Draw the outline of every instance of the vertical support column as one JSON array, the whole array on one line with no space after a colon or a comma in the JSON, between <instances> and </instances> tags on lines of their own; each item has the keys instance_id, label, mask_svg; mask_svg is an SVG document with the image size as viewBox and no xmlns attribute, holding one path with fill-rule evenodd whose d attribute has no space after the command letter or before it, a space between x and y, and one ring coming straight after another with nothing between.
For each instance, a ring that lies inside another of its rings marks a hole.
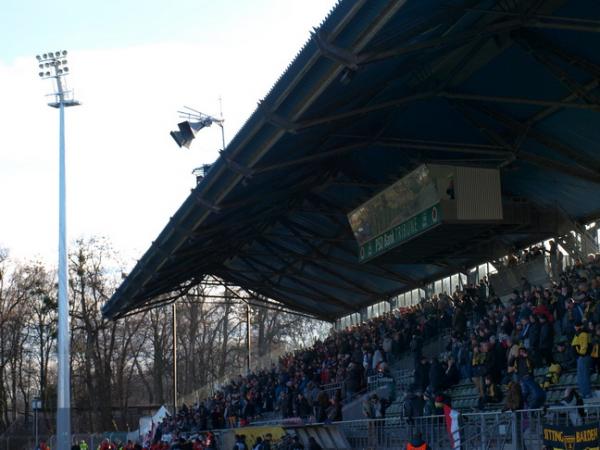
<instances>
[{"instance_id":1,"label":"vertical support column","mask_svg":"<svg viewBox=\"0 0 600 450\"><path fill-rule=\"evenodd\" d=\"M481 448L487 448L487 443L486 422L485 417L483 413L480 413L480 421L481 431L480 435L481 439Z\"/></svg>"},{"instance_id":2,"label":"vertical support column","mask_svg":"<svg viewBox=\"0 0 600 450\"><path fill-rule=\"evenodd\" d=\"M368 318L367 308L361 308L360 311L360 320L361 322L365 322L369 319Z\"/></svg>"},{"instance_id":3,"label":"vertical support column","mask_svg":"<svg viewBox=\"0 0 600 450\"><path fill-rule=\"evenodd\" d=\"M521 428L521 421L520 412L516 411L512 413L512 426L513 450L523 450L523 446Z\"/></svg>"},{"instance_id":4,"label":"vertical support column","mask_svg":"<svg viewBox=\"0 0 600 450\"><path fill-rule=\"evenodd\" d=\"M69 312L67 275L68 277L67 260L66 221L66 174L65 141L64 106L64 97L59 88L59 183L59 245L58 286L58 372L57 413L57 445L59 449L68 449L71 445L70 398L70 359L69 355L70 347Z\"/></svg>"},{"instance_id":5,"label":"vertical support column","mask_svg":"<svg viewBox=\"0 0 600 450\"><path fill-rule=\"evenodd\" d=\"M250 373L251 367L251 314L250 305L248 301L246 304L246 330L247 352L247 373Z\"/></svg>"},{"instance_id":6,"label":"vertical support column","mask_svg":"<svg viewBox=\"0 0 600 450\"><path fill-rule=\"evenodd\" d=\"M177 323L176 306L176 302L173 302L172 307L172 354L173 358L172 377L172 385L173 407L173 415L177 414L178 401L177 370Z\"/></svg>"},{"instance_id":7,"label":"vertical support column","mask_svg":"<svg viewBox=\"0 0 600 450\"><path fill-rule=\"evenodd\" d=\"M35 440L35 444L36 446L39 445L39 441L38 422L38 411L36 407L34 410L34 418Z\"/></svg>"}]
</instances>

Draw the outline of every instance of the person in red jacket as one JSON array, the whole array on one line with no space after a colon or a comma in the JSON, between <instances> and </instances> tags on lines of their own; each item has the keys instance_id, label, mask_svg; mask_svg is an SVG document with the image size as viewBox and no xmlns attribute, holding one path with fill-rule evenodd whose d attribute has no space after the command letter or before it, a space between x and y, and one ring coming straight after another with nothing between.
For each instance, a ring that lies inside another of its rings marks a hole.
<instances>
[{"instance_id":1,"label":"person in red jacket","mask_svg":"<svg viewBox=\"0 0 600 450\"><path fill-rule=\"evenodd\" d=\"M38 445L37 450L50 450L50 448L45 441L46 440L41 440Z\"/></svg>"},{"instance_id":2,"label":"person in red jacket","mask_svg":"<svg viewBox=\"0 0 600 450\"><path fill-rule=\"evenodd\" d=\"M407 450L431 450L431 447L422 439L422 435L419 431L414 436L412 440L407 444L406 449Z\"/></svg>"}]
</instances>

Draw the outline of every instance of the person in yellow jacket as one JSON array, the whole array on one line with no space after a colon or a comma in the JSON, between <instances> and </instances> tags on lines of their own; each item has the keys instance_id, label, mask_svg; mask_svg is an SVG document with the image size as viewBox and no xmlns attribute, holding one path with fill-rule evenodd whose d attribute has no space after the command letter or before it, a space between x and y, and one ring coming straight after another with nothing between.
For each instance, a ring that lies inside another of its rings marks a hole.
<instances>
[{"instance_id":1,"label":"person in yellow jacket","mask_svg":"<svg viewBox=\"0 0 600 450\"><path fill-rule=\"evenodd\" d=\"M577 356L577 382L579 391L584 398L589 398L592 396L591 391L590 368L591 370L591 351L592 353L591 336L583 327L581 321L575 321L575 328L576 332L571 344Z\"/></svg>"},{"instance_id":2,"label":"person in yellow jacket","mask_svg":"<svg viewBox=\"0 0 600 450\"><path fill-rule=\"evenodd\" d=\"M79 447L80 447L80 450L88 450L88 445L86 441L85 440L81 440Z\"/></svg>"},{"instance_id":3,"label":"person in yellow jacket","mask_svg":"<svg viewBox=\"0 0 600 450\"><path fill-rule=\"evenodd\" d=\"M592 364L592 372L600 373L600 325L595 325L594 333L591 338L591 342L592 348L591 352Z\"/></svg>"}]
</instances>

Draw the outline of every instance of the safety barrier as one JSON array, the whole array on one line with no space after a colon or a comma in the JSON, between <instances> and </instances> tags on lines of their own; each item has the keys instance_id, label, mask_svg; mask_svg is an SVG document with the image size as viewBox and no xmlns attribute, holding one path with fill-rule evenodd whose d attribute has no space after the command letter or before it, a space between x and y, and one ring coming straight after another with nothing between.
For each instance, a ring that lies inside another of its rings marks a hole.
<instances>
[{"instance_id":1,"label":"safety barrier","mask_svg":"<svg viewBox=\"0 0 600 450\"><path fill-rule=\"evenodd\" d=\"M577 414L578 408L561 406L531 410L522 410L514 412L480 412L461 414L459 420L460 428L461 450L487 449L492 450L510 450L541 449L543 445L542 424L567 425L579 425L600 420L600 404L591 403L579 408L585 411L583 418ZM382 419L339 422L352 448L403 448L406 444L417 432L422 434L424 440L434 449L452 449L443 415L414 418L410 420L400 416Z\"/></svg>"},{"instance_id":2,"label":"safety barrier","mask_svg":"<svg viewBox=\"0 0 600 450\"><path fill-rule=\"evenodd\" d=\"M578 425L600 421L600 403L588 403L579 407L557 406L545 408L503 412L499 411L466 413L459 416L459 433L461 444L460 450L510 450L541 449L543 445L543 424L560 425ZM407 442L414 437L416 433L421 433L423 438L433 450L448 450L452 447L446 427L444 415L428 416L408 419L400 415L383 419L366 419L337 422L328 425L338 427L342 431L351 448L356 449L370 448L375 449L405 448ZM294 424L288 419L286 424L282 421L269 421L270 425L279 425L296 427L301 426L298 418ZM584 411L585 415L579 416L578 410Z\"/></svg>"}]
</instances>

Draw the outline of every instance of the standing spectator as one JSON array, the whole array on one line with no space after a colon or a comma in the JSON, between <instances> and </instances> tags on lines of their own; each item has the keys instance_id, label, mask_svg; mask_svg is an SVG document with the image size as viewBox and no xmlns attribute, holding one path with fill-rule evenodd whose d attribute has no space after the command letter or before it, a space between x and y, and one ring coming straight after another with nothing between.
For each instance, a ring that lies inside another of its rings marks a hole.
<instances>
[{"instance_id":1,"label":"standing spectator","mask_svg":"<svg viewBox=\"0 0 600 450\"><path fill-rule=\"evenodd\" d=\"M417 387L422 391L423 391L427 388L429 384L429 380L430 364L426 356L422 356L415 370L415 383L417 383Z\"/></svg>"},{"instance_id":2,"label":"standing spectator","mask_svg":"<svg viewBox=\"0 0 600 450\"><path fill-rule=\"evenodd\" d=\"M475 385L479 393L479 397L483 397L483 383L482 379L485 374L485 370L486 354L482 352L480 346L477 344L473 344L472 370L472 381Z\"/></svg>"},{"instance_id":3,"label":"standing spectator","mask_svg":"<svg viewBox=\"0 0 600 450\"><path fill-rule=\"evenodd\" d=\"M370 373L375 373L377 370L379 365L385 361L384 354L384 352L381 346L378 346L375 351L372 358L372 372Z\"/></svg>"},{"instance_id":4,"label":"standing spectator","mask_svg":"<svg viewBox=\"0 0 600 450\"><path fill-rule=\"evenodd\" d=\"M346 376L344 380L344 383L346 399L348 400L352 399L355 394L360 390L361 378L360 368L353 361L347 366Z\"/></svg>"},{"instance_id":5,"label":"standing spectator","mask_svg":"<svg viewBox=\"0 0 600 450\"><path fill-rule=\"evenodd\" d=\"M301 443L298 435L295 435L293 438L293 442L291 446L291 450L304 450L304 445Z\"/></svg>"},{"instance_id":6,"label":"standing spectator","mask_svg":"<svg viewBox=\"0 0 600 450\"><path fill-rule=\"evenodd\" d=\"M573 408L568 410L568 416L572 426L578 426L582 425L583 418L584 414L583 402L581 398L577 392L574 388L566 388L563 397L560 402L560 406L567 406Z\"/></svg>"},{"instance_id":7,"label":"standing spectator","mask_svg":"<svg viewBox=\"0 0 600 450\"><path fill-rule=\"evenodd\" d=\"M554 339L554 333L553 328L545 314L540 314L539 317L540 327L538 348L539 348L540 359L542 364L548 366L553 363L552 351Z\"/></svg>"},{"instance_id":8,"label":"standing spectator","mask_svg":"<svg viewBox=\"0 0 600 450\"><path fill-rule=\"evenodd\" d=\"M518 357L513 360L514 361L509 361L508 371L516 375L517 380L520 380L526 377L531 375L533 372L533 363L529 357L527 348L521 346L519 349Z\"/></svg>"},{"instance_id":9,"label":"standing spectator","mask_svg":"<svg viewBox=\"0 0 600 450\"><path fill-rule=\"evenodd\" d=\"M388 361L388 363L391 363L392 359L392 349L393 341L389 333L386 333L382 343L382 348L386 357Z\"/></svg>"},{"instance_id":10,"label":"standing spectator","mask_svg":"<svg viewBox=\"0 0 600 450\"><path fill-rule=\"evenodd\" d=\"M457 367L453 356L448 356L447 363L444 375L443 389L447 389L459 383L460 379L460 375L459 371Z\"/></svg>"},{"instance_id":11,"label":"standing spectator","mask_svg":"<svg viewBox=\"0 0 600 450\"><path fill-rule=\"evenodd\" d=\"M252 450L264 450L264 447L263 440L260 436L258 437L257 437L254 444L252 448Z\"/></svg>"},{"instance_id":12,"label":"standing spectator","mask_svg":"<svg viewBox=\"0 0 600 450\"><path fill-rule=\"evenodd\" d=\"M591 339L591 344L592 348L591 353L593 372L600 373L600 324L597 324L594 329L594 333Z\"/></svg>"},{"instance_id":13,"label":"standing spectator","mask_svg":"<svg viewBox=\"0 0 600 450\"><path fill-rule=\"evenodd\" d=\"M245 439L245 435L236 435L236 441L234 445L234 450L248 450L247 443L246 445Z\"/></svg>"},{"instance_id":14,"label":"standing spectator","mask_svg":"<svg viewBox=\"0 0 600 450\"><path fill-rule=\"evenodd\" d=\"M505 402L505 407L504 405L503 411L515 411L519 410L523 408L523 404L521 388L519 382L511 381L508 386Z\"/></svg>"},{"instance_id":15,"label":"standing spectator","mask_svg":"<svg viewBox=\"0 0 600 450\"><path fill-rule=\"evenodd\" d=\"M535 367L541 366L540 349L540 338L541 332L540 323L537 316L533 314L529 316L529 348L531 357Z\"/></svg>"},{"instance_id":16,"label":"standing spectator","mask_svg":"<svg viewBox=\"0 0 600 450\"><path fill-rule=\"evenodd\" d=\"M478 403L479 409L483 409L487 403L499 403L502 399L502 392L499 386L493 381L491 376L487 375L484 380L484 395L480 398Z\"/></svg>"},{"instance_id":17,"label":"standing spectator","mask_svg":"<svg viewBox=\"0 0 600 450\"><path fill-rule=\"evenodd\" d=\"M407 445L405 450L431 450L431 448L422 438L422 433L418 431Z\"/></svg>"},{"instance_id":18,"label":"standing spectator","mask_svg":"<svg viewBox=\"0 0 600 450\"><path fill-rule=\"evenodd\" d=\"M335 397L330 400L330 405L327 410L327 422L338 422L343 420L342 413L342 404L339 398Z\"/></svg>"},{"instance_id":19,"label":"standing spectator","mask_svg":"<svg viewBox=\"0 0 600 450\"><path fill-rule=\"evenodd\" d=\"M431 363L429 373L429 384L434 394L440 392L443 387L444 383L444 369L441 364L438 358L434 357Z\"/></svg>"},{"instance_id":20,"label":"standing spectator","mask_svg":"<svg viewBox=\"0 0 600 450\"><path fill-rule=\"evenodd\" d=\"M311 412L310 406L306 398L302 393L298 393L296 397L296 401L294 407L295 411L295 415L300 418L305 419L310 416Z\"/></svg>"},{"instance_id":21,"label":"standing spectator","mask_svg":"<svg viewBox=\"0 0 600 450\"><path fill-rule=\"evenodd\" d=\"M466 333L467 322L467 318L462 307L463 306L458 305L456 309L452 318L452 324L454 335L458 337L463 337Z\"/></svg>"},{"instance_id":22,"label":"standing spectator","mask_svg":"<svg viewBox=\"0 0 600 450\"><path fill-rule=\"evenodd\" d=\"M422 342L421 338L417 334L413 334L410 343L410 350L413 356L415 371L421 359L422 359L421 355L422 349Z\"/></svg>"},{"instance_id":23,"label":"standing spectator","mask_svg":"<svg viewBox=\"0 0 600 450\"><path fill-rule=\"evenodd\" d=\"M328 393L321 389L317 397L317 412L316 421L321 424L327 420L327 410L330 403Z\"/></svg>"},{"instance_id":24,"label":"standing spectator","mask_svg":"<svg viewBox=\"0 0 600 450\"><path fill-rule=\"evenodd\" d=\"M532 376L527 376L521 380L521 386L522 398L524 398L527 408L536 409L540 408L544 405L546 398L546 393L539 385Z\"/></svg>"},{"instance_id":25,"label":"standing spectator","mask_svg":"<svg viewBox=\"0 0 600 450\"><path fill-rule=\"evenodd\" d=\"M552 278L556 281L559 277L559 275L561 268L559 265L559 255L562 256L558 247L558 243L554 240L549 241L549 248L550 262L552 274ZM562 263L562 257L561 260Z\"/></svg>"},{"instance_id":26,"label":"standing spectator","mask_svg":"<svg viewBox=\"0 0 600 450\"><path fill-rule=\"evenodd\" d=\"M592 349L590 336L588 332L584 330L581 321L579 320L575 322L575 335L571 343L577 355L577 381L579 389L584 399L591 397L591 383L590 376L591 358L590 354Z\"/></svg>"},{"instance_id":27,"label":"standing spectator","mask_svg":"<svg viewBox=\"0 0 600 450\"><path fill-rule=\"evenodd\" d=\"M424 405L424 401L421 392L414 384L406 395L404 399L402 408L404 417L409 424L412 424L415 417L420 417L423 415Z\"/></svg>"}]
</instances>

